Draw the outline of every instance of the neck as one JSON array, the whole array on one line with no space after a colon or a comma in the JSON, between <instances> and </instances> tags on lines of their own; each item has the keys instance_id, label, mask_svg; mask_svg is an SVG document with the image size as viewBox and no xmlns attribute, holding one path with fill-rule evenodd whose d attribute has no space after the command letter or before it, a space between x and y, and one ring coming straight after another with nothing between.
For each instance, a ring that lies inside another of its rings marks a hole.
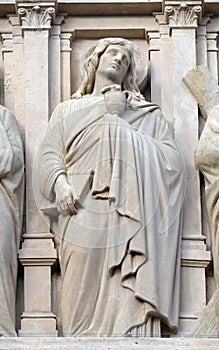
<instances>
[{"instance_id":1,"label":"neck","mask_svg":"<svg viewBox=\"0 0 219 350\"><path fill-rule=\"evenodd\" d=\"M101 90L105 87L110 85L117 84L116 82L112 80L107 77L105 77L102 75L96 74L94 87L91 95L94 96L100 96L101 94Z\"/></svg>"}]
</instances>

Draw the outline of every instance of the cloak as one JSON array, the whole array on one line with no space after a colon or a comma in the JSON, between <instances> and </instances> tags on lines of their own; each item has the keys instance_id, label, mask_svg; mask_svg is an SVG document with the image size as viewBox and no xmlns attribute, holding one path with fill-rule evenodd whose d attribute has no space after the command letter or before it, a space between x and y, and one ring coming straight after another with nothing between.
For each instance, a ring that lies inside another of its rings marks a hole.
<instances>
[{"instance_id":1,"label":"cloak","mask_svg":"<svg viewBox=\"0 0 219 350\"><path fill-rule=\"evenodd\" d=\"M100 335L109 336L124 335L134 327L145 324L150 315L158 317L172 330L176 330L178 323L179 306L181 210L184 193L184 166L182 157L176 145L167 123L158 107L148 102L131 100L121 118L112 114L108 114L102 97L85 96L81 99L67 101L57 106L50 120L46 134L39 150L35 164L38 185L36 195L36 200L41 209L48 215L57 215L55 200L54 185L57 178L62 173L66 175L75 192L81 199L78 215L68 216L59 215L56 234L60 237L59 251L62 281L62 323L64 335Z\"/></svg>"}]
</instances>

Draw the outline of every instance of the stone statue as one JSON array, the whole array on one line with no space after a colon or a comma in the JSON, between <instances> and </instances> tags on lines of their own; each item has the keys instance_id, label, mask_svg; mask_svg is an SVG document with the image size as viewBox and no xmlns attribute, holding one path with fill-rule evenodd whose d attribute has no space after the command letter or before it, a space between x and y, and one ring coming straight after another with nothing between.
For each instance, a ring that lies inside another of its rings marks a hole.
<instances>
[{"instance_id":1,"label":"stone statue","mask_svg":"<svg viewBox=\"0 0 219 350\"><path fill-rule=\"evenodd\" d=\"M0 152L1 156L0 171L0 259L0 336L16 336L15 327L15 306L17 279L17 254L20 242L23 204L23 185L24 171L23 146L21 137L17 123L12 113L2 106L0 106Z\"/></svg>"},{"instance_id":2,"label":"stone statue","mask_svg":"<svg viewBox=\"0 0 219 350\"><path fill-rule=\"evenodd\" d=\"M214 336L219 336L219 103L209 112L207 120L199 141L195 156L196 165L205 177L205 194L209 220L211 232L211 248L213 260L213 273L215 285L215 291L209 303L200 318L200 323L195 333L199 335ZM205 322L207 318L208 322Z\"/></svg>"},{"instance_id":3,"label":"stone statue","mask_svg":"<svg viewBox=\"0 0 219 350\"><path fill-rule=\"evenodd\" d=\"M184 79L185 84L190 90L199 104L202 115L206 121L197 148L195 156L195 161L198 169L203 173L205 180L205 190L207 207L209 216L212 236L212 249L214 264L214 275L217 289L219 286L219 220L218 216L219 212L218 194L219 172L219 92L219 88L217 82L212 76L208 68L204 66L199 66L187 73Z\"/></svg>"},{"instance_id":4,"label":"stone statue","mask_svg":"<svg viewBox=\"0 0 219 350\"><path fill-rule=\"evenodd\" d=\"M200 138L198 146L196 152L195 158L197 166L201 171L205 178L205 189L206 199L211 228L212 238L211 236L214 268L214 277L216 285L216 288L219 288L219 216L219 204L218 200L219 190L219 103L211 110L209 114L203 131Z\"/></svg>"},{"instance_id":5,"label":"stone statue","mask_svg":"<svg viewBox=\"0 0 219 350\"><path fill-rule=\"evenodd\" d=\"M183 80L185 84L189 89L198 102L203 117L206 121L195 153L195 161L197 168L201 171L204 176L205 182L205 194L211 233L211 246L213 261L215 288L215 291L212 298L200 316L194 334L198 336L219 336L219 330L218 322L219 314L219 203L218 199L219 195L219 87L217 81L213 78L209 69L204 66L198 66L187 73Z\"/></svg>"},{"instance_id":6,"label":"stone statue","mask_svg":"<svg viewBox=\"0 0 219 350\"><path fill-rule=\"evenodd\" d=\"M56 236L60 236L59 253L62 281L62 326L64 336L78 335L95 336L160 336L160 321L173 331L177 330L179 305L181 207L184 193L184 166L182 158L167 124L158 106L146 101L141 94L136 83L134 44L127 40L118 38L106 38L99 41L84 63L82 84L71 100L59 104L52 115L45 137L40 147L36 162L35 181L38 185L37 203L45 213L51 216L59 214Z\"/></svg>"}]
</instances>

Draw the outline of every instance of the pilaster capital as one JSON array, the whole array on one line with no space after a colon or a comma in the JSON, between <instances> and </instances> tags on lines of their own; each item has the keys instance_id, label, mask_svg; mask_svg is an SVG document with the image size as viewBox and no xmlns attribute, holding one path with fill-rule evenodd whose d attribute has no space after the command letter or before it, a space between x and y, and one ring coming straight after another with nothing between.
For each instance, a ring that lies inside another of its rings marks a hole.
<instances>
[{"instance_id":1,"label":"pilaster capital","mask_svg":"<svg viewBox=\"0 0 219 350\"><path fill-rule=\"evenodd\" d=\"M151 60L151 53L156 51L160 51L160 33L158 32L148 32L147 35L147 39L149 43L149 46L148 59Z\"/></svg>"},{"instance_id":2,"label":"pilaster capital","mask_svg":"<svg viewBox=\"0 0 219 350\"><path fill-rule=\"evenodd\" d=\"M164 0L164 13L166 17L166 21L168 22L171 28L197 28L198 24L201 20L202 19L203 5L203 0L190 0L186 1L176 0Z\"/></svg>"},{"instance_id":3,"label":"pilaster capital","mask_svg":"<svg viewBox=\"0 0 219 350\"><path fill-rule=\"evenodd\" d=\"M211 51L218 52L218 33L213 33L209 32L211 33L207 33L206 37L207 39L207 46L208 52Z\"/></svg>"},{"instance_id":4,"label":"pilaster capital","mask_svg":"<svg viewBox=\"0 0 219 350\"><path fill-rule=\"evenodd\" d=\"M160 35L161 38L165 37L169 37L169 27L167 23L165 14L161 13L153 13L154 17L156 22L159 23L159 27Z\"/></svg>"},{"instance_id":5,"label":"pilaster capital","mask_svg":"<svg viewBox=\"0 0 219 350\"><path fill-rule=\"evenodd\" d=\"M3 53L8 52L13 52L13 38L12 34L8 33L3 33L1 36L2 41L3 45L2 50Z\"/></svg>"},{"instance_id":6,"label":"pilaster capital","mask_svg":"<svg viewBox=\"0 0 219 350\"><path fill-rule=\"evenodd\" d=\"M155 51L159 51L160 47L160 33L158 32L148 32L147 35L147 39L150 45L151 49Z\"/></svg>"},{"instance_id":7,"label":"pilaster capital","mask_svg":"<svg viewBox=\"0 0 219 350\"><path fill-rule=\"evenodd\" d=\"M75 31L71 32L73 33L62 33L61 36L61 52L70 52L72 51L71 47L71 43L75 38Z\"/></svg>"},{"instance_id":8,"label":"pilaster capital","mask_svg":"<svg viewBox=\"0 0 219 350\"><path fill-rule=\"evenodd\" d=\"M35 30L50 29L52 21L55 19L57 4L57 0L46 1L44 0L36 1L26 0L28 1L22 0L16 0L16 6L17 12L20 22L22 29L31 30Z\"/></svg>"}]
</instances>

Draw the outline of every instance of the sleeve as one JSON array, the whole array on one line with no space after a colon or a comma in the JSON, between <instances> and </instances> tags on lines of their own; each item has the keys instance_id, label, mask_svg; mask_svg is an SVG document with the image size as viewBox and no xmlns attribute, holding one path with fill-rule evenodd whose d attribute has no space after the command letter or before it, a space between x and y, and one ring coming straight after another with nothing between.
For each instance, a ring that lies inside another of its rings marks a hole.
<instances>
[{"instance_id":1,"label":"sleeve","mask_svg":"<svg viewBox=\"0 0 219 350\"><path fill-rule=\"evenodd\" d=\"M62 121L63 115L63 107L61 103L55 110L50 120L46 133L40 146L34 163L34 181L37 188L38 186L42 196L49 201L54 201L54 197L55 195L53 190L55 182L58 176L62 173L66 173L66 168L64 160L64 156L63 129Z\"/></svg>"}]
</instances>

